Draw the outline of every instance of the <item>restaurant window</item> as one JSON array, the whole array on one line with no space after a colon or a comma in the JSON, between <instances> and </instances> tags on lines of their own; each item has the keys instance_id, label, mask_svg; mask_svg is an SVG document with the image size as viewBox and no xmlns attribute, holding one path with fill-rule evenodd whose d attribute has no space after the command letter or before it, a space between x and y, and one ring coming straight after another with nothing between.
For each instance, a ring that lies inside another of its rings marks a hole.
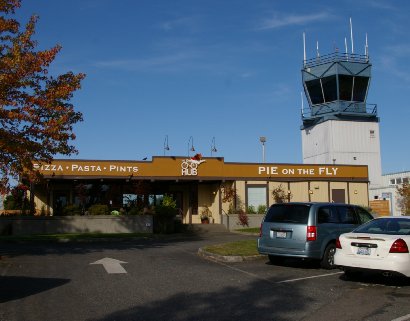
<instances>
[{"instance_id":1,"label":"restaurant window","mask_svg":"<svg viewBox=\"0 0 410 321\"><path fill-rule=\"evenodd\" d=\"M262 206L265 207L267 206L267 187L265 186L248 186L247 189L247 208L248 208L252 207L257 213L259 208Z\"/></svg>"}]
</instances>

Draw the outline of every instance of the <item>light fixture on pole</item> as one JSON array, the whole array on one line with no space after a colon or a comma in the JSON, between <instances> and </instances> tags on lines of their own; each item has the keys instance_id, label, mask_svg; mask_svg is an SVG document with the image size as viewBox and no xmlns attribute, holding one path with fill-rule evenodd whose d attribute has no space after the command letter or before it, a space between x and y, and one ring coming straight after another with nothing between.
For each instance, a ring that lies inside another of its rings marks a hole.
<instances>
[{"instance_id":1,"label":"light fixture on pole","mask_svg":"<svg viewBox=\"0 0 410 321\"><path fill-rule=\"evenodd\" d=\"M168 152L170 149L168 142L168 135L165 136L164 145L164 157L166 153L167 150Z\"/></svg>"},{"instance_id":2,"label":"light fixture on pole","mask_svg":"<svg viewBox=\"0 0 410 321\"><path fill-rule=\"evenodd\" d=\"M190 136L188 143L188 158L191 150L193 153L195 150L193 143L193 136Z\"/></svg>"},{"instance_id":3,"label":"light fixture on pole","mask_svg":"<svg viewBox=\"0 0 410 321\"><path fill-rule=\"evenodd\" d=\"M259 139L262 144L262 160L264 164L265 162L265 146L266 138L265 136L261 136L260 139Z\"/></svg>"},{"instance_id":4,"label":"light fixture on pole","mask_svg":"<svg viewBox=\"0 0 410 321\"><path fill-rule=\"evenodd\" d=\"M213 137L211 145L211 158L214 152L216 153L217 151L215 144L215 137Z\"/></svg>"}]
</instances>

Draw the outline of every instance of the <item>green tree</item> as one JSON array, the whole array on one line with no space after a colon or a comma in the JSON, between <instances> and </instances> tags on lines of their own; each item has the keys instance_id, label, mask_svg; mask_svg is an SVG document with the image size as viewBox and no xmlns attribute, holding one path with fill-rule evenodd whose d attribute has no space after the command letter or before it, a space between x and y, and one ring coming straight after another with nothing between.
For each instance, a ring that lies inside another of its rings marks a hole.
<instances>
[{"instance_id":1,"label":"green tree","mask_svg":"<svg viewBox=\"0 0 410 321\"><path fill-rule=\"evenodd\" d=\"M399 185L397 187L397 191L399 195L397 201L398 199L398 204L400 208L403 215L405 215L410 214L410 185L407 183L403 183L405 184Z\"/></svg>"},{"instance_id":2,"label":"green tree","mask_svg":"<svg viewBox=\"0 0 410 321\"><path fill-rule=\"evenodd\" d=\"M0 0L0 75L0 192L8 192L10 185L9 178L18 178L23 172L31 179L39 178L38 172L33 166L33 162L42 163L49 163L55 154L69 155L74 154L78 151L70 144L75 138L73 131L73 125L82 120L82 114L74 110L74 106L70 102L74 92L80 88L80 84L85 75L69 72L55 76L49 75L49 67L61 49L59 45L47 50L36 50L37 42L32 39L38 17L32 16L23 29L13 16L21 4L21 0Z\"/></svg>"}]
</instances>

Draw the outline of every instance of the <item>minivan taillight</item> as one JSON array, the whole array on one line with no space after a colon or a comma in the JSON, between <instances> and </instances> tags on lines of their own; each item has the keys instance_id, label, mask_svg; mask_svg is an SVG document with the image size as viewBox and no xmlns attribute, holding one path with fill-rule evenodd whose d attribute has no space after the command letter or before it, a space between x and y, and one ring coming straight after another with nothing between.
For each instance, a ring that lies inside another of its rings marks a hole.
<instances>
[{"instance_id":1,"label":"minivan taillight","mask_svg":"<svg viewBox=\"0 0 410 321\"><path fill-rule=\"evenodd\" d=\"M403 239L397 239L392 245L390 249L389 253L409 253L408 247L406 243Z\"/></svg>"},{"instance_id":2,"label":"minivan taillight","mask_svg":"<svg viewBox=\"0 0 410 321\"><path fill-rule=\"evenodd\" d=\"M309 241L315 241L317 238L317 230L316 226L307 226L307 233L306 240Z\"/></svg>"},{"instance_id":3,"label":"minivan taillight","mask_svg":"<svg viewBox=\"0 0 410 321\"><path fill-rule=\"evenodd\" d=\"M262 237L262 224L260 224L260 230L259 237Z\"/></svg>"},{"instance_id":4,"label":"minivan taillight","mask_svg":"<svg viewBox=\"0 0 410 321\"><path fill-rule=\"evenodd\" d=\"M340 244L340 240L338 237L336 240L336 248L338 249L342 249L341 242Z\"/></svg>"}]
</instances>

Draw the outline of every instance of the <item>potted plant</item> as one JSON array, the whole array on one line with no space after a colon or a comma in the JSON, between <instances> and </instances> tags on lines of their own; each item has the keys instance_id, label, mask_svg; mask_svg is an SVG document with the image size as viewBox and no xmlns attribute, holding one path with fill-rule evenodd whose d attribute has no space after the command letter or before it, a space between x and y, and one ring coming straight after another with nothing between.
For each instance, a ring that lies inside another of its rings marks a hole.
<instances>
[{"instance_id":1,"label":"potted plant","mask_svg":"<svg viewBox=\"0 0 410 321\"><path fill-rule=\"evenodd\" d=\"M209 206L204 206L204 207L201 212L200 217L202 225L203 224L209 224L210 220L211 216L212 218L212 213L208 207Z\"/></svg>"}]
</instances>

